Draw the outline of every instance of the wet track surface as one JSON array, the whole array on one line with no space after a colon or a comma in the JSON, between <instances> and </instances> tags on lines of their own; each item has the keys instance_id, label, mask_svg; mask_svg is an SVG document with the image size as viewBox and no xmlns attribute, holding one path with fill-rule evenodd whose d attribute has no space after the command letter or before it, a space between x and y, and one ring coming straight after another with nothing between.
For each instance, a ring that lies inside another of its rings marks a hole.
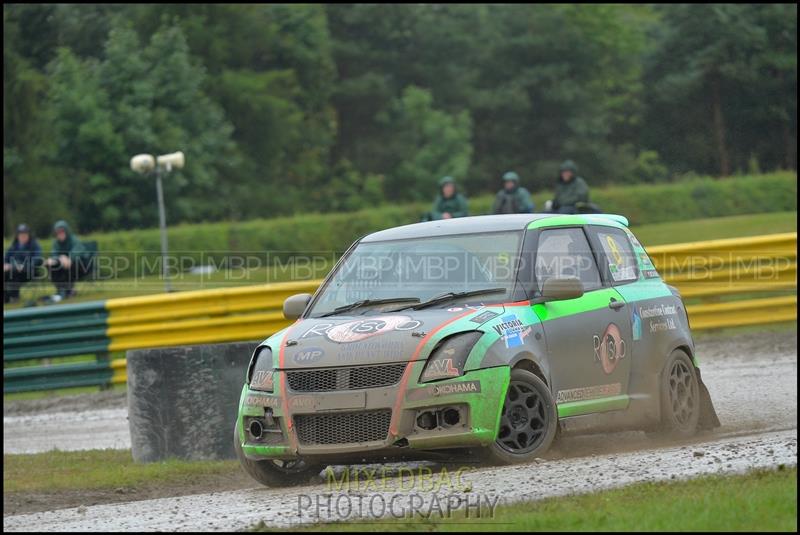
<instances>
[{"instance_id":1,"label":"wet track surface","mask_svg":"<svg viewBox=\"0 0 800 535\"><path fill-rule=\"evenodd\" d=\"M545 460L526 465L499 468L473 467L463 475L461 489L446 486L436 491L421 489L390 490L354 488L350 493L333 492L333 497L349 496L338 512L324 501L331 489L323 482L290 489L251 489L103 505L4 517L4 530L219 530L244 529L262 520L269 525L287 525L299 522L340 520L351 506L350 518L373 516L398 493L394 511L407 513L412 506L429 511L435 502L455 508L467 495L490 501L500 499L500 503L591 491L641 481L668 480L712 473L734 473L782 464L796 466L797 444L797 359L796 333L753 335L703 339L697 346L703 374L723 426L714 432L700 434L689 442L657 442L637 432L563 438ZM4 452L24 450L37 442L43 427L63 430L60 449L77 449L89 447L126 447L127 421L116 409L75 413L36 413L4 417ZM34 419L37 425L27 426L24 418ZM471 488L464 494L463 486Z\"/></svg>"}]
</instances>

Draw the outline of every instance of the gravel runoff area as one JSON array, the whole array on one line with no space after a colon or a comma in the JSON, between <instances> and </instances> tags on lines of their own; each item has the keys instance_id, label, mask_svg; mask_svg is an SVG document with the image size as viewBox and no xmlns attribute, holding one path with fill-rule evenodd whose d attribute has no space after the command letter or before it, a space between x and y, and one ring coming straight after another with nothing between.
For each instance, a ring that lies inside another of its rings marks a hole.
<instances>
[{"instance_id":1,"label":"gravel runoff area","mask_svg":"<svg viewBox=\"0 0 800 535\"><path fill-rule=\"evenodd\" d=\"M793 430L719 439L707 442L617 454L592 455L567 459L543 461L521 466L478 469L464 473L459 483L467 492L454 485L435 490L352 490L348 492L332 492L328 484L281 489L261 488L84 507L4 517L4 531L168 531L243 530L260 522L277 527L302 523L361 519L370 520L380 517L410 515L415 511L426 514L435 509L434 502L440 508L463 509L467 499L482 505L484 515L495 505L601 490L643 481L666 481L710 474L742 473L754 469L783 465L796 465L797 433Z\"/></svg>"}]
</instances>

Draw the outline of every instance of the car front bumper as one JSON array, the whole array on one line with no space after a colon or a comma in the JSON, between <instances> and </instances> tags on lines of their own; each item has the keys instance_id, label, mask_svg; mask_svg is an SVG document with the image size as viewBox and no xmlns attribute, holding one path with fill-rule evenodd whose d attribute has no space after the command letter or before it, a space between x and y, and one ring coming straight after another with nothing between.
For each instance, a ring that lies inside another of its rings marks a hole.
<instances>
[{"instance_id":1,"label":"car front bumper","mask_svg":"<svg viewBox=\"0 0 800 535\"><path fill-rule=\"evenodd\" d=\"M458 378L421 384L412 379L387 387L325 392L294 392L287 387L286 371L275 371L275 393L252 391L245 384L241 395L239 413L239 438L245 456L251 459L282 459L341 456L352 454L379 452L390 458L395 451L399 457L408 450L429 450L489 445L495 440L500 416L511 372L507 366L468 371ZM409 378L420 377L425 361L409 363L411 369L404 374ZM257 420L264 431L258 439L249 431L252 420Z\"/></svg>"}]
</instances>

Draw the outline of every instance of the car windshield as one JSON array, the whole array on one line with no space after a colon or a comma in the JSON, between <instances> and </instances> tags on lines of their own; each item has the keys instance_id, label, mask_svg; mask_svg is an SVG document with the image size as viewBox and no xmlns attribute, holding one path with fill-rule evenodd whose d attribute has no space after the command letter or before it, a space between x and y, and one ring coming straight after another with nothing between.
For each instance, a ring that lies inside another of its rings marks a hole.
<instances>
[{"instance_id":1,"label":"car windshield","mask_svg":"<svg viewBox=\"0 0 800 535\"><path fill-rule=\"evenodd\" d=\"M449 293L469 292L469 295L456 295L436 301L432 306L451 306L454 301L465 303L501 302L511 297L515 279L515 272L522 231L479 233L360 243L344 260L322 290L310 313L312 317L337 314L336 309L353 314L363 314L378 310L383 311L414 306Z\"/></svg>"}]
</instances>

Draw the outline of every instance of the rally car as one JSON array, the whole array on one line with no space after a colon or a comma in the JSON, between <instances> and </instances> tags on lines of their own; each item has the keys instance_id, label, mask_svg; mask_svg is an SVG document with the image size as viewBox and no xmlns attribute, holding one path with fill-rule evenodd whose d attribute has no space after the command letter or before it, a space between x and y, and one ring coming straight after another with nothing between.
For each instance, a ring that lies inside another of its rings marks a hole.
<instances>
[{"instance_id":1,"label":"rally car","mask_svg":"<svg viewBox=\"0 0 800 535\"><path fill-rule=\"evenodd\" d=\"M602 214L584 215L523 214L471 217L407 225L370 234L351 245L314 295L295 295L284 301L284 316L297 321L263 341L251 356L234 431L235 448L245 470L260 483L273 486L303 482L327 465L405 458L446 459L462 451L496 463L522 463L544 454L558 433L634 429L685 436L720 425L701 377L686 311L678 291L664 282L623 216Z\"/></svg>"}]
</instances>

